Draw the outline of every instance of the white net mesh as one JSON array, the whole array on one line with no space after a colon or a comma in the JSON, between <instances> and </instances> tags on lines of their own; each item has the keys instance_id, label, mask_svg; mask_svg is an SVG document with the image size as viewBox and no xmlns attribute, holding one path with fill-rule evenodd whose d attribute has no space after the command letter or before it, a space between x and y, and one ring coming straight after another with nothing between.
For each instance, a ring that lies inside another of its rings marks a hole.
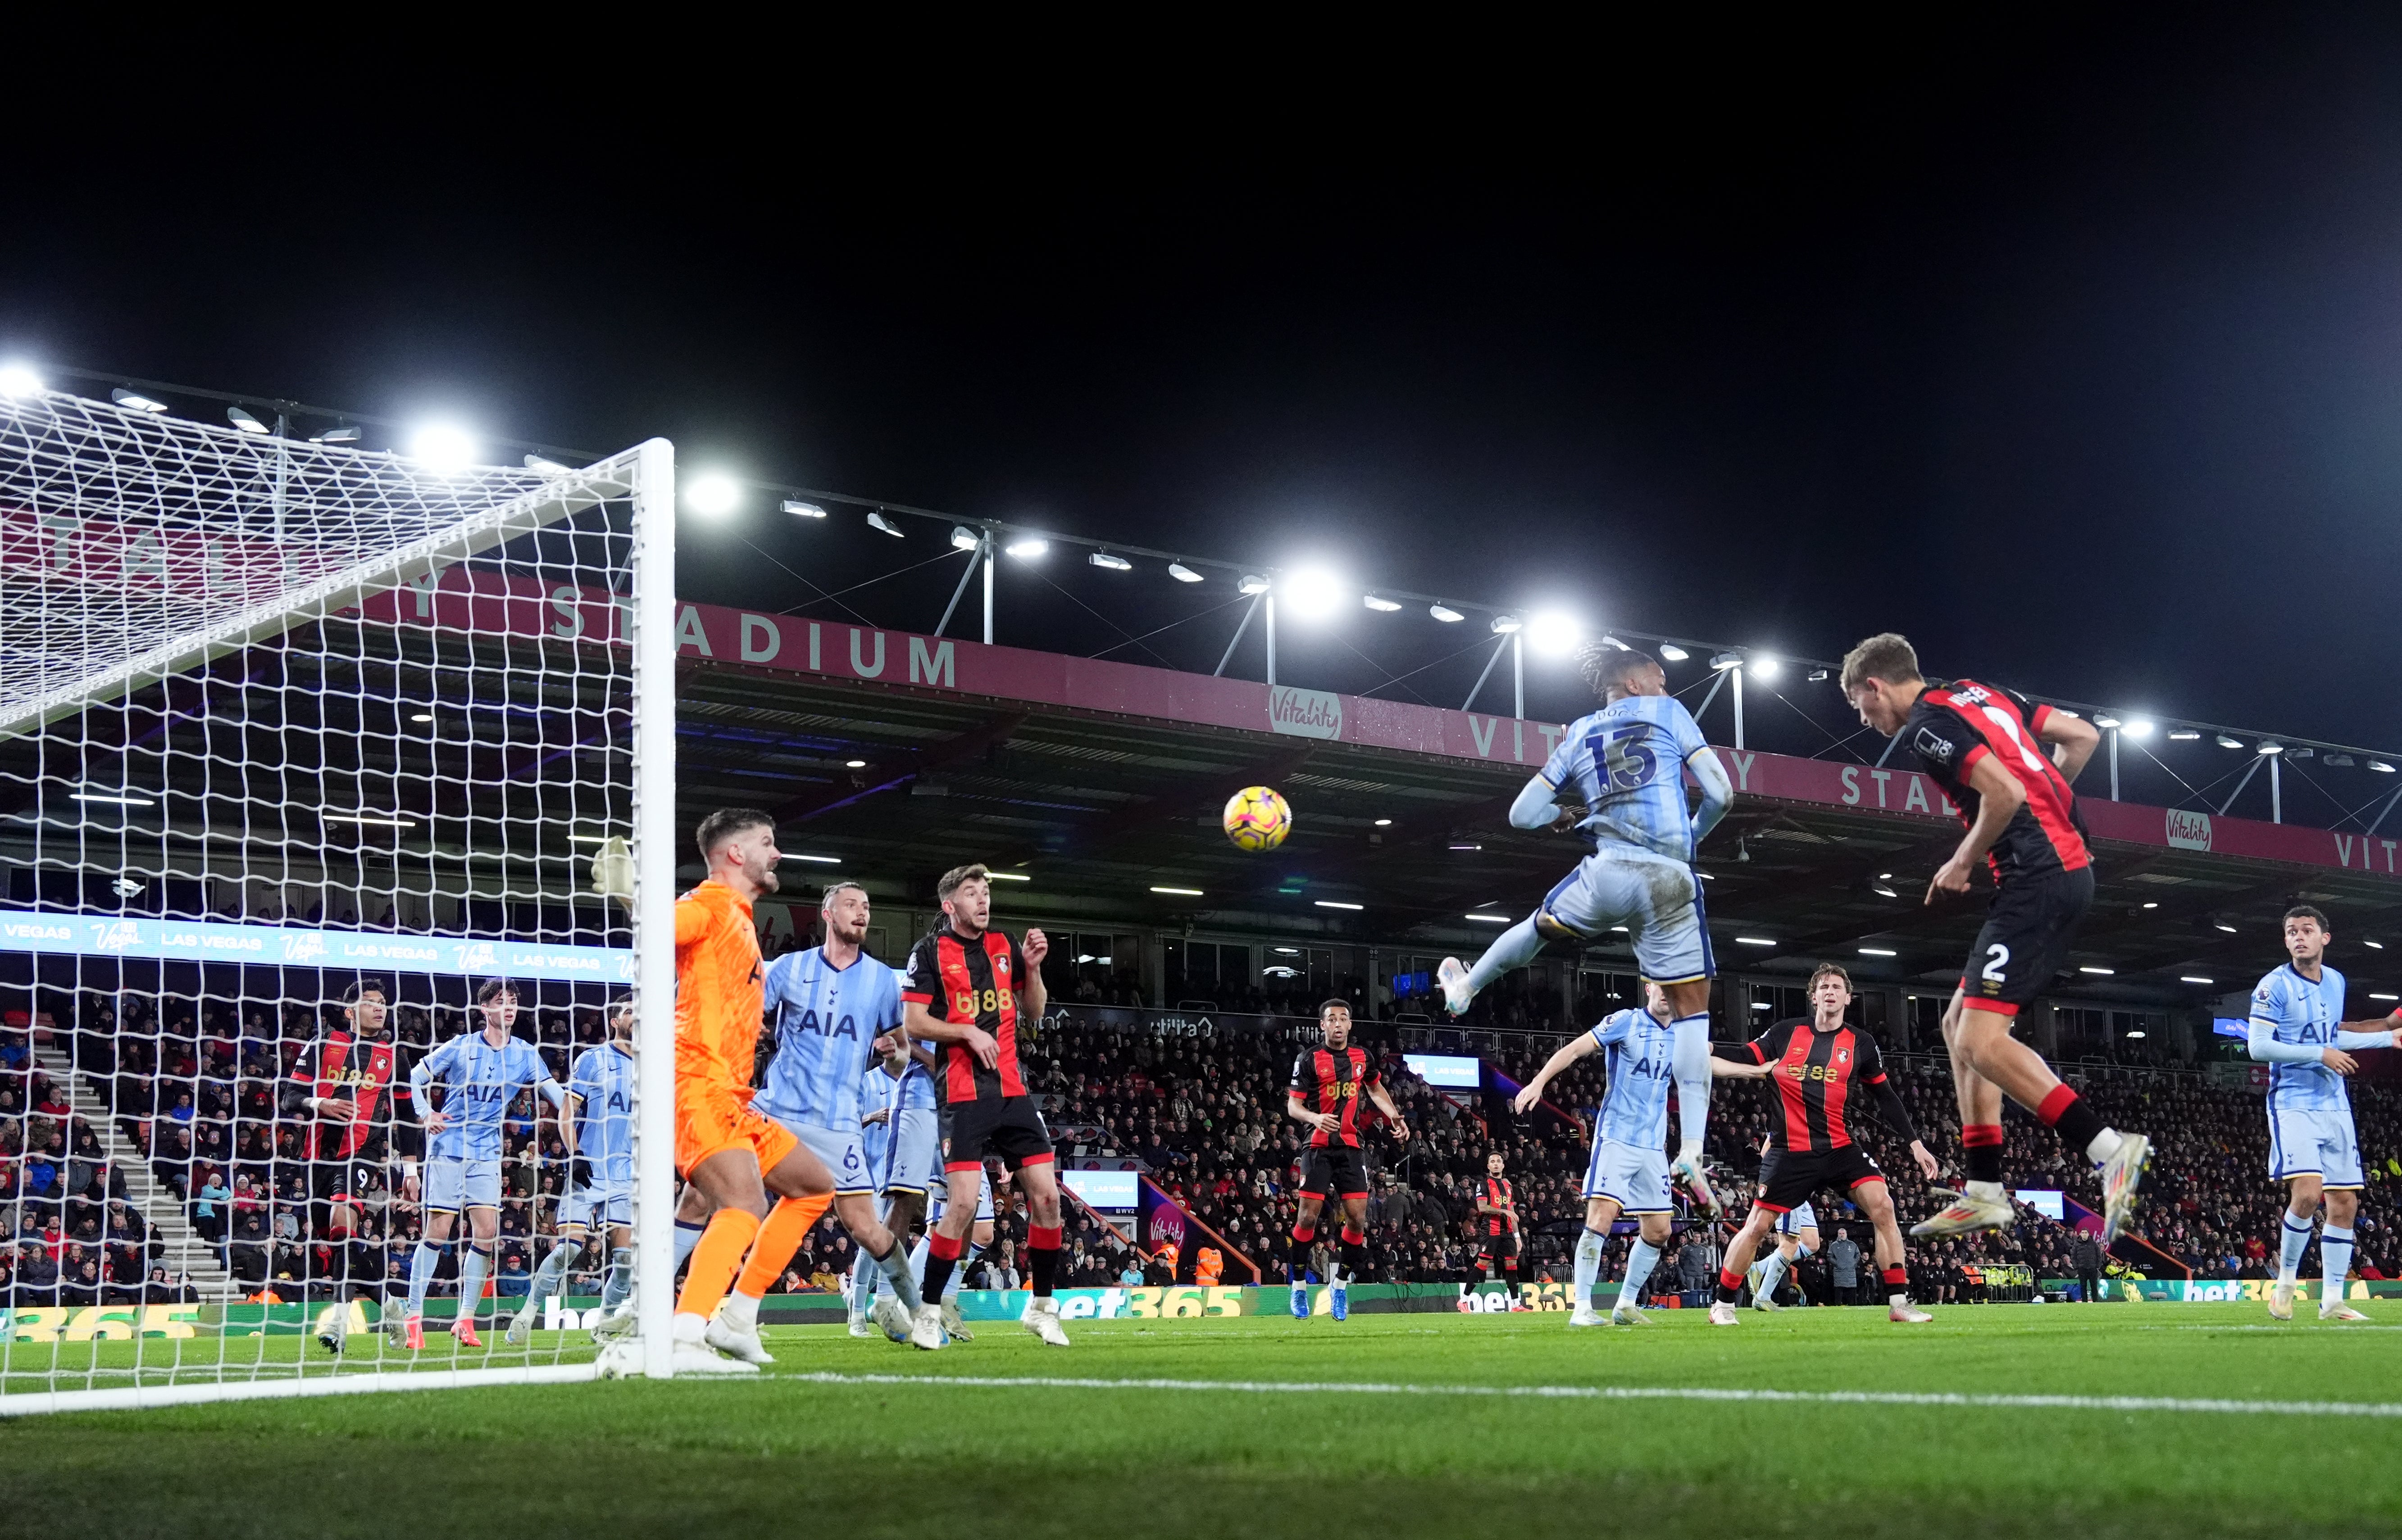
<instances>
[{"instance_id":1,"label":"white net mesh","mask_svg":"<svg viewBox=\"0 0 2402 1540\"><path fill-rule=\"evenodd\" d=\"M238 433L52 394L0 402L0 1215L8 1222L0 1394L257 1383L361 1372L559 1368L593 1357L589 1323L633 1208L633 1076L607 1045L611 1008L634 983L634 905L593 891L593 856L637 836L637 515L654 504L639 450L560 477L483 468L439 475L406 460ZM558 1286L520 1342L506 1334L538 1273ZM420 1122L410 1079L432 1067L440 1131ZM563 1122L551 1097L582 1090L586 1117ZM411 1299L423 1313L421 1349L407 1345ZM446 1330L470 1312L480 1348ZM664 681L647 704L672 710Z\"/></svg>"}]
</instances>

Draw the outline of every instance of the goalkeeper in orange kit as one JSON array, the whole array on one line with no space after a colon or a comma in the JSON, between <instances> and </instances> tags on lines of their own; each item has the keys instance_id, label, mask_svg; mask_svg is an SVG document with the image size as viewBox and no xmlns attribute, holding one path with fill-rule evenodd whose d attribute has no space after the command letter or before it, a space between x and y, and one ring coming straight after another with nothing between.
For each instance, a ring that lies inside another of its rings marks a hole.
<instances>
[{"instance_id":1,"label":"goalkeeper in orange kit","mask_svg":"<svg viewBox=\"0 0 2402 1540\"><path fill-rule=\"evenodd\" d=\"M757 1337L757 1305L833 1199L835 1182L821 1162L789 1131L751 1108L752 1067L763 1015L764 967L752 915L753 901L778 888L773 821L764 811L723 808L702 821L696 835L709 875L676 903L675 1164L688 1184L678 1216L678 1252L690 1243L690 1264L674 1319L673 1372L749 1374L771 1359Z\"/></svg>"}]
</instances>

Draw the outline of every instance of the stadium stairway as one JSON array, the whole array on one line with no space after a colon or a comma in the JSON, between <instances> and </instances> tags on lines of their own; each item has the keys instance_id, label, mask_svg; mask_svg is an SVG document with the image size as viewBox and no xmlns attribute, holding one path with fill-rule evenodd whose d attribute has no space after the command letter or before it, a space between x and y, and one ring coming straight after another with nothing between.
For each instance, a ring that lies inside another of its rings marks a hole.
<instances>
[{"instance_id":1,"label":"stadium stairway","mask_svg":"<svg viewBox=\"0 0 2402 1540\"><path fill-rule=\"evenodd\" d=\"M208 1243L193 1229L181 1198L157 1179L145 1157L123 1132L111 1111L74 1066L67 1054L53 1047L35 1047L35 1058L55 1084L65 1088L72 1113L96 1133L109 1163L123 1178L128 1200L140 1215L160 1248L154 1260L187 1276L200 1301L221 1305L241 1299L241 1292Z\"/></svg>"}]
</instances>

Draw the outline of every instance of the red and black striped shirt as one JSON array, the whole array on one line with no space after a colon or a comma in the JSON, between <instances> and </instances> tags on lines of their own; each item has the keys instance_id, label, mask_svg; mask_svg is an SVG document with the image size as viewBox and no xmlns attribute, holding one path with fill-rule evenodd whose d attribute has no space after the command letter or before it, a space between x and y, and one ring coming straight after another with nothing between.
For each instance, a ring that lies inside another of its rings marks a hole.
<instances>
[{"instance_id":1,"label":"red and black striped shirt","mask_svg":"<svg viewBox=\"0 0 2402 1540\"><path fill-rule=\"evenodd\" d=\"M1488 1176L1484 1178L1483 1203L1492 1208L1509 1208L1512 1205L1513 1190L1512 1183L1505 1178ZM1496 1237L1514 1233L1516 1221L1509 1213L1487 1213L1479 1217L1485 1221L1487 1237Z\"/></svg>"},{"instance_id":2,"label":"red and black striped shirt","mask_svg":"<svg viewBox=\"0 0 2402 1540\"><path fill-rule=\"evenodd\" d=\"M414 1121L403 1121L391 1090L395 1080L407 1080L397 1043L391 1038L363 1038L347 1028L334 1029L311 1043L297 1063L280 1098L283 1111L294 1117L307 1116L307 1101L328 1098L354 1103L358 1110L354 1121L322 1120L303 1136L309 1156L316 1160L380 1162L395 1154L414 1153L398 1148L399 1135L415 1129Z\"/></svg>"},{"instance_id":3,"label":"red and black striped shirt","mask_svg":"<svg viewBox=\"0 0 2402 1540\"><path fill-rule=\"evenodd\" d=\"M1295 1060L1290 1089L1308 1110L1336 1115L1340 1121L1339 1131L1334 1136L1320 1129L1313 1129L1308 1142L1312 1148L1323 1148L1334 1142L1354 1148L1361 1145L1359 1130L1359 1103L1367 1089L1382 1083L1374 1056L1356 1045L1339 1051L1327 1048L1303 1051Z\"/></svg>"},{"instance_id":4,"label":"red and black striped shirt","mask_svg":"<svg viewBox=\"0 0 2402 1540\"><path fill-rule=\"evenodd\" d=\"M936 1019L952 1023L971 1023L994 1037L999 1048L995 1066L986 1069L964 1041L939 1044L940 1081L946 1105L1027 1094L1018 1054L1018 986L1025 975L1025 965L1016 942L1000 930L988 929L973 941L959 937L947 924L922 939L911 952L902 981L901 999L924 1005Z\"/></svg>"},{"instance_id":5,"label":"red and black striped shirt","mask_svg":"<svg viewBox=\"0 0 2402 1540\"><path fill-rule=\"evenodd\" d=\"M1722 1056L1774 1066L1778 1116L1771 1120L1770 1135L1774 1148L1821 1152L1857 1143L1851 1093L1857 1084L1875 1088L1882 1113L1906 1141L1917 1137L1901 1102L1888 1082L1876 1040L1845 1025L1822 1033L1808 1017L1782 1021L1760 1038L1746 1044L1716 1049Z\"/></svg>"},{"instance_id":6,"label":"red and black striped shirt","mask_svg":"<svg viewBox=\"0 0 2402 1540\"><path fill-rule=\"evenodd\" d=\"M1990 850L1988 861L1997 884L2014 877L2084 869L2091 861L2082 818L2074 794L2038 736L2053 708L2035 705L2007 689L1960 680L1926 686L1912 706L1903 729L1904 743L1958 806L1963 824L1974 824L1981 801L1967 778L1978 762L1989 756L2019 783L2026 797Z\"/></svg>"}]
</instances>

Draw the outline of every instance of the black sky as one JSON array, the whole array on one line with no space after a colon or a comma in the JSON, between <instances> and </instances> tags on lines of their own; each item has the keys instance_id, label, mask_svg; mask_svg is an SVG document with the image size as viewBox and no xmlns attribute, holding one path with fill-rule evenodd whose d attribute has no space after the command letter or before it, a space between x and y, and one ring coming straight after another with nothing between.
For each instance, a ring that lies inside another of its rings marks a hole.
<instances>
[{"instance_id":1,"label":"black sky","mask_svg":"<svg viewBox=\"0 0 2402 1540\"><path fill-rule=\"evenodd\" d=\"M947 106L935 91L739 83L669 126L555 80L504 114L460 84L398 118L345 81L294 83L297 100L217 102L225 126L165 154L123 120L21 160L0 251L0 351L405 417L442 409L501 434L608 449L664 433L685 462L1244 560L1318 555L1363 581L1502 600L1555 597L1618 624L1831 655L1870 629L1907 630L1935 671L1976 672L2041 692L2374 745L2402 744L2392 682L2402 476L2402 30L2366 8L2246 19L2189 12L2027 21L1984 35L1750 39L1732 59L1689 38L1665 61L1596 38L1470 86L1414 76L1296 111L1287 90L1121 89L1087 103L1046 90L1038 123L999 84ZM783 608L800 597L749 548L697 533L683 543L687 596ZM307 132L255 164L223 147L256 134L301 113ZM806 534L758 517L753 545L806 568Z\"/></svg>"}]
</instances>

